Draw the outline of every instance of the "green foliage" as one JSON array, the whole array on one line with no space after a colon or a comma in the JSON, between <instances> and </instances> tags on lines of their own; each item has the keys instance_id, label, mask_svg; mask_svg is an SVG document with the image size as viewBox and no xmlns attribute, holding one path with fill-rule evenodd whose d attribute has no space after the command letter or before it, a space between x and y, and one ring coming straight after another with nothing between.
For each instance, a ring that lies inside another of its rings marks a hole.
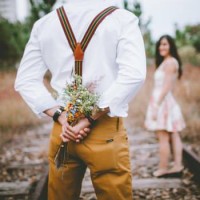
<instances>
[{"instance_id":1,"label":"green foliage","mask_svg":"<svg viewBox=\"0 0 200 200\"><path fill-rule=\"evenodd\" d=\"M175 34L177 45L180 47L188 45L194 46L197 51L200 52L200 24L196 24L198 25L191 25L185 26L183 30L180 30L176 24L175 27Z\"/></svg>"},{"instance_id":2,"label":"green foliage","mask_svg":"<svg viewBox=\"0 0 200 200\"><path fill-rule=\"evenodd\" d=\"M191 26L193 25L187 26L185 28L186 38L188 39L198 52L200 53L200 24L196 24L198 25L195 25Z\"/></svg>"},{"instance_id":3,"label":"green foliage","mask_svg":"<svg viewBox=\"0 0 200 200\"><path fill-rule=\"evenodd\" d=\"M32 27L34 23L38 19L51 11L52 7L56 1L57 0L43 0L39 2L35 0L29 0L29 1L31 5L31 13L24 23L17 22L15 23L11 23L7 20L2 18L0 18L0 69L5 68L9 66L13 67L15 64L21 57L23 53L26 44L29 38Z\"/></svg>"},{"instance_id":4,"label":"green foliage","mask_svg":"<svg viewBox=\"0 0 200 200\"><path fill-rule=\"evenodd\" d=\"M155 45L153 40L152 39L151 32L148 28L143 34L145 48L146 50L146 54L148 58L153 58L155 53Z\"/></svg>"},{"instance_id":5,"label":"green foliage","mask_svg":"<svg viewBox=\"0 0 200 200\"><path fill-rule=\"evenodd\" d=\"M136 1L134 4L133 14L134 13L139 19L141 17L142 13L142 8L140 3Z\"/></svg>"},{"instance_id":6,"label":"green foliage","mask_svg":"<svg viewBox=\"0 0 200 200\"><path fill-rule=\"evenodd\" d=\"M3 68L14 64L19 58L22 55L24 47L27 42L29 35L29 31L25 25L19 22L15 23L16 24L11 23L5 19L0 19L0 67Z\"/></svg>"},{"instance_id":7,"label":"green foliage","mask_svg":"<svg viewBox=\"0 0 200 200\"><path fill-rule=\"evenodd\" d=\"M29 1L31 5L31 14L29 18L29 21L32 26L33 24L36 20L37 20L51 11L54 4L55 4L56 0L43 0L39 2L35 0L29 0Z\"/></svg>"},{"instance_id":8,"label":"green foliage","mask_svg":"<svg viewBox=\"0 0 200 200\"><path fill-rule=\"evenodd\" d=\"M128 2L128 0L124 0L124 8L129 11L136 15L139 19L139 23L140 23L142 19L141 20L142 13L142 9L141 4L137 1L135 1L131 7L133 8L130 8L130 6Z\"/></svg>"},{"instance_id":9,"label":"green foliage","mask_svg":"<svg viewBox=\"0 0 200 200\"><path fill-rule=\"evenodd\" d=\"M151 24L151 19L149 19L146 21L144 21L142 17L143 17L143 12L141 4L137 1L134 1L132 5L129 5L128 0L124 0L124 8L129 11L136 15L139 19L139 25L143 35L145 47L146 53L147 56L151 58L154 57L154 41L152 39L151 32L149 28L150 22Z\"/></svg>"},{"instance_id":10,"label":"green foliage","mask_svg":"<svg viewBox=\"0 0 200 200\"><path fill-rule=\"evenodd\" d=\"M180 30L176 24L175 27L175 35L176 43L179 49L180 54L183 61L189 63L200 66L200 24L196 24L198 25L189 25L185 26L183 30Z\"/></svg>"}]
</instances>

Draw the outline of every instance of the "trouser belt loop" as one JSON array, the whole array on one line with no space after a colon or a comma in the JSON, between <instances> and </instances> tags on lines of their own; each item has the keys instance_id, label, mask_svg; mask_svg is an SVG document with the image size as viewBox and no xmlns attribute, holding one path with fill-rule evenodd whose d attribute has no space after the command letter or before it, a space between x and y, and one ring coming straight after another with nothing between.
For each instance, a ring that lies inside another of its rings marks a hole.
<instances>
[{"instance_id":1,"label":"trouser belt loop","mask_svg":"<svg viewBox=\"0 0 200 200\"><path fill-rule=\"evenodd\" d=\"M117 117L116 128L118 132L119 129L119 117Z\"/></svg>"}]
</instances>

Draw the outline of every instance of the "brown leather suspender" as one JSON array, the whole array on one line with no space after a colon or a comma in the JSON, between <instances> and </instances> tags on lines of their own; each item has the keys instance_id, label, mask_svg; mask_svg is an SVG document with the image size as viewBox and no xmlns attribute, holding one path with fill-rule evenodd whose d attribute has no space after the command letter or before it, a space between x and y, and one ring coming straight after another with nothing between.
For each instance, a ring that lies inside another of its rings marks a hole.
<instances>
[{"instance_id":1,"label":"brown leather suspender","mask_svg":"<svg viewBox=\"0 0 200 200\"><path fill-rule=\"evenodd\" d=\"M63 29L70 46L73 52L75 60L75 73L81 76L82 76L82 66L84 57L84 53L91 39L99 25L106 17L118 8L112 6L105 9L96 16L91 23L86 32L81 42L77 42L74 34L72 29L65 11L63 7L57 9L57 13Z\"/></svg>"}]
</instances>

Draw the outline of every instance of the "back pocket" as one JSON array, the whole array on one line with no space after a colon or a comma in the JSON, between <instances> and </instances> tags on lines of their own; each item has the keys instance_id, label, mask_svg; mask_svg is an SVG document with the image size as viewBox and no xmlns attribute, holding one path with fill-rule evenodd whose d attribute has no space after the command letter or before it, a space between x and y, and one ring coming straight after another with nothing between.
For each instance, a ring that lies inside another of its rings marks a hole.
<instances>
[{"instance_id":1,"label":"back pocket","mask_svg":"<svg viewBox=\"0 0 200 200\"><path fill-rule=\"evenodd\" d=\"M90 150L91 152L91 165L93 165L89 168L91 168L92 173L96 173L106 171L111 171L116 169L117 168L116 155L114 140L114 138L110 138L110 139L90 141L90 142L86 144Z\"/></svg>"}]
</instances>

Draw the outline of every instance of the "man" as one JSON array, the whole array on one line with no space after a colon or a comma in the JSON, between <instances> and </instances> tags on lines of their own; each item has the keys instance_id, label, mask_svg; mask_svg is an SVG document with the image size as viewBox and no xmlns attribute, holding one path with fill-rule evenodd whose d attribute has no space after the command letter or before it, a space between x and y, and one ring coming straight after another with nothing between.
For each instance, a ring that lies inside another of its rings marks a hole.
<instances>
[{"instance_id":1,"label":"man","mask_svg":"<svg viewBox=\"0 0 200 200\"><path fill-rule=\"evenodd\" d=\"M74 64L74 58L72 49L70 47L70 39L67 41L69 34L64 31L63 23L60 20L66 14L72 30L77 41L81 41L87 29L91 22L97 15L108 7L104 1L98 0L70 0L64 6L63 10L59 19L58 12L54 11L37 21L34 26L19 69L15 85L16 89L35 113L40 116L47 115L54 118L55 123L50 138L49 157L50 169L49 173L48 200L78 200L81 188L82 180L87 166L90 170L93 184L98 200L131 200L132 196L131 173L126 132L122 123L122 117L127 117L128 108L128 104L141 86L144 81L146 73L146 66L143 40L138 25L138 18L131 13L122 9L112 9L95 30L91 39L84 53L83 68L83 86L92 83L96 86L95 91L101 96L98 104L101 109L99 112L89 118L84 118L76 125L72 128L66 121L66 112L59 107L64 104L59 99L55 100L43 85L43 76L47 69L51 70L52 76L51 85L58 93L62 92L66 82L70 82ZM62 141L68 142L66 162L62 168L56 170L55 161L55 156Z\"/></svg>"}]
</instances>

